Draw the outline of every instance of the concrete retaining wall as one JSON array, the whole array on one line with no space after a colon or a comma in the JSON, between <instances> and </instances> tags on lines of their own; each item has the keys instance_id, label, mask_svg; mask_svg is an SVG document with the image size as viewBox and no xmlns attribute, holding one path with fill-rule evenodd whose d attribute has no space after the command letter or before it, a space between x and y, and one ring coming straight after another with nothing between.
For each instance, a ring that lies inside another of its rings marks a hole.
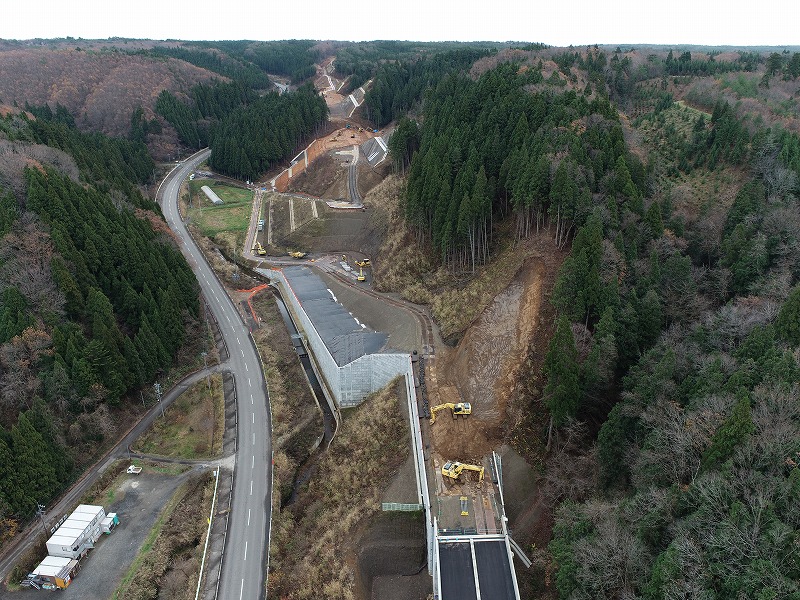
<instances>
[{"instance_id":1,"label":"concrete retaining wall","mask_svg":"<svg viewBox=\"0 0 800 600\"><path fill-rule=\"evenodd\" d=\"M406 373L409 354L396 353L398 354L371 354L363 356L348 364L339 368L339 382L340 396L337 400L341 407L349 407L357 405L370 393L382 388L397 376Z\"/></svg>"},{"instance_id":2,"label":"concrete retaining wall","mask_svg":"<svg viewBox=\"0 0 800 600\"><path fill-rule=\"evenodd\" d=\"M284 298L294 317L296 322L301 328L326 385L338 406L344 408L356 406L369 394L382 388L398 375L403 375L408 373L410 357L407 353L382 353L365 355L342 367L337 364L317 332L294 292L281 271L271 270L269 277L279 281Z\"/></svg>"},{"instance_id":3,"label":"concrete retaining wall","mask_svg":"<svg viewBox=\"0 0 800 600\"><path fill-rule=\"evenodd\" d=\"M377 354L365 355L342 367L338 366L303 309L282 272L278 270L269 270L269 277L280 284L284 300L305 337L327 387L340 407L350 407L358 405L369 393L379 390L399 375L403 376L406 387L411 435L411 445L414 458L417 491L419 502L425 509L428 555L428 569L436 581L438 566L437 561L438 555L435 548L436 526L431 509L422 438L411 355L407 353Z\"/></svg>"},{"instance_id":4,"label":"concrete retaining wall","mask_svg":"<svg viewBox=\"0 0 800 600\"><path fill-rule=\"evenodd\" d=\"M290 180L305 171L311 163L323 153L323 146L316 138L312 143L292 160L297 161L270 181L271 186L278 192L284 192L288 187Z\"/></svg>"}]
</instances>

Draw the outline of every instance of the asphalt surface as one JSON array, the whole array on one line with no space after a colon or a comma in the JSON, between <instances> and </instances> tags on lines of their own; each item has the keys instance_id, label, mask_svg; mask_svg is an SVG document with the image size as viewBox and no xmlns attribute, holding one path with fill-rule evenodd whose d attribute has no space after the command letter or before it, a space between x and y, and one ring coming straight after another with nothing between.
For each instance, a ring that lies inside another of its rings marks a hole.
<instances>
[{"instance_id":1,"label":"asphalt surface","mask_svg":"<svg viewBox=\"0 0 800 600\"><path fill-rule=\"evenodd\" d=\"M114 492L116 497L105 506L106 512L117 512L121 524L109 535L101 535L94 548L80 564L80 570L71 585L65 590L57 592L59 600L107 600L113 590L117 588L122 578L138 554L141 546L149 533L159 514L175 492L178 486L188 478L190 472L177 477L155 473L145 473L128 476ZM2 600L28 600L41 599L45 592L33 589L23 589L13 592L0 592Z\"/></svg>"},{"instance_id":2,"label":"asphalt surface","mask_svg":"<svg viewBox=\"0 0 800 600\"><path fill-rule=\"evenodd\" d=\"M477 592L470 544L462 542L458 543L443 543L439 542L439 563L441 579L441 598L448 600L477 600Z\"/></svg>"},{"instance_id":3,"label":"asphalt surface","mask_svg":"<svg viewBox=\"0 0 800 600\"><path fill-rule=\"evenodd\" d=\"M474 544L475 557L481 597L482 600L515 600L515 593L510 564L505 541L487 541Z\"/></svg>"},{"instance_id":4,"label":"asphalt surface","mask_svg":"<svg viewBox=\"0 0 800 600\"><path fill-rule=\"evenodd\" d=\"M258 354L234 305L188 233L178 211L177 201L181 183L193 169L208 157L210 150L203 150L177 166L165 179L160 188L162 210L170 227L179 238L182 250L195 273L230 351L230 358L226 368L235 376L238 407L238 446L231 508L218 597L228 600L265 598L265 574L271 514L271 426L268 397Z\"/></svg>"}]
</instances>

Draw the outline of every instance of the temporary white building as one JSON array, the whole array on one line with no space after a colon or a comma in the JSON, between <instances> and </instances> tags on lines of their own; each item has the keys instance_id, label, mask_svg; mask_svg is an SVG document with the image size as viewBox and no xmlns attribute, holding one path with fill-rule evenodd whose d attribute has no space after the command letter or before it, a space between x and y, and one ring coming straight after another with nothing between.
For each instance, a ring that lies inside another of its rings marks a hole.
<instances>
[{"instance_id":1,"label":"temporary white building","mask_svg":"<svg viewBox=\"0 0 800 600\"><path fill-rule=\"evenodd\" d=\"M102 533L102 522L106 517L104 509L100 506L80 505L56 531L46 543L48 553L53 556L75 559L83 555L88 549L93 548L95 543Z\"/></svg>"}]
</instances>

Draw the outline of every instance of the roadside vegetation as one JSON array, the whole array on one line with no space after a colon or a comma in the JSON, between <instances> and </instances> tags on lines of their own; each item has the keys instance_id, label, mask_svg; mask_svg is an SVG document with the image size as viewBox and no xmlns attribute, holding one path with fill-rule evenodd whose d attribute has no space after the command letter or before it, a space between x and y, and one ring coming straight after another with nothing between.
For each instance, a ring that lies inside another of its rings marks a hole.
<instances>
[{"instance_id":1,"label":"roadside vegetation","mask_svg":"<svg viewBox=\"0 0 800 600\"><path fill-rule=\"evenodd\" d=\"M293 503L281 506L277 498L273 499L273 531L269 586L271 595L292 600L326 597L346 600L355 598L354 573L356 542L364 524L380 510L381 494L409 454L407 426L400 410L397 382L366 398L359 407L345 411L341 426L328 451L323 454ZM276 463L276 479L285 478L291 471Z\"/></svg>"},{"instance_id":2,"label":"roadside vegetation","mask_svg":"<svg viewBox=\"0 0 800 600\"><path fill-rule=\"evenodd\" d=\"M165 417L156 419L150 429L143 434L134 444L133 449L137 452L175 458L195 459L216 457L221 454L223 445L224 421L224 407L223 378L221 374L215 373L205 379L196 383L180 395L165 412Z\"/></svg>"},{"instance_id":3,"label":"roadside vegetation","mask_svg":"<svg viewBox=\"0 0 800 600\"><path fill-rule=\"evenodd\" d=\"M268 382L273 424L273 444L278 448L286 449L291 446L290 453L297 459L304 459L315 440L322 432L322 417L287 330L271 292L268 288L259 292L252 298L252 304L260 321L260 326L252 332L263 363L265 376ZM325 402L325 398L319 398L319 402Z\"/></svg>"}]
</instances>

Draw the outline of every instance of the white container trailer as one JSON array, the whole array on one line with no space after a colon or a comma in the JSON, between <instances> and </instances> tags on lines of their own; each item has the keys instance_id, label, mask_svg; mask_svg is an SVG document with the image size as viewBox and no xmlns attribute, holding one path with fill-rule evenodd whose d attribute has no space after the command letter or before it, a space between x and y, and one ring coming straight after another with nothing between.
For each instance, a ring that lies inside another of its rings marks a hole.
<instances>
[{"instance_id":1,"label":"white container trailer","mask_svg":"<svg viewBox=\"0 0 800 600\"><path fill-rule=\"evenodd\" d=\"M94 543L102 535L102 523L106 516L103 508L98 506L80 505L56 531L46 543L49 555L75 559L79 557L89 549L94 547Z\"/></svg>"},{"instance_id":2,"label":"white container trailer","mask_svg":"<svg viewBox=\"0 0 800 600\"><path fill-rule=\"evenodd\" d=\"M68 534L62 535L55 534L48 539L46 545L49 555L74 559L80 558L86 551L92 547L90 540L72 535Z\"/></svg>"},{"instance_id":3,"label":"white container trailer","mask_svg":"<svg viewBox=\"0 0 800 600\"><path fill-rule=\"evenodd\" d=\"M102 521L106 515L104 508L102 506L90 505L85 505L83 504L76 507L76 508L70 516L70 518L76 517L79 515L91 515L93 520Z\"/></svg>"}]
</instances>

